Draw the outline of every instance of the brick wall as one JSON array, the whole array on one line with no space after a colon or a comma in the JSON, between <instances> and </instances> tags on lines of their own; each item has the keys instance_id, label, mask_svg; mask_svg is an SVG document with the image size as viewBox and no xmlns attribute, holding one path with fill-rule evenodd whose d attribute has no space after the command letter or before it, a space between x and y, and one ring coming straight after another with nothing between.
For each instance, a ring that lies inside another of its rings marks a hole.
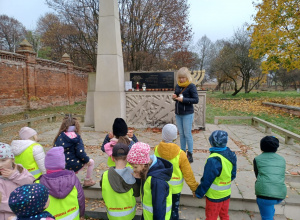
<instances>
[{"instance_id":1,"label":"brick wall","mask_svg":"<svg viewBox=\"0 0 300 220\"><path fill-rule=\"evenodd\" d=\"M69 60L65 60L61 62L57 62L36 58L36 54L29 50L21 50L16 53L12 53L0 50L0 115L7 115L21 112L27 109L39 109L51 106L59 106L73 104L77 102L86 100L88 81L88 69L74 66L73 62Z\"/></svg>"}]
</instances>

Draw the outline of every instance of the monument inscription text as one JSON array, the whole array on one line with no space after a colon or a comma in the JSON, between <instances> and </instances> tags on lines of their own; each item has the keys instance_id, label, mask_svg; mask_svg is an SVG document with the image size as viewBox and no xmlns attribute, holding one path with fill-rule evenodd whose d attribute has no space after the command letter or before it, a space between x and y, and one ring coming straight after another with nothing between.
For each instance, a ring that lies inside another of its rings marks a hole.
<instances>
[{"instance_id":1,"label":"monument inscription text","mask_svg":"<svg viewBox=\"0 0 300 220\"><path fill-rule=\"evenodd\" d=\"M174 72L148 72L146 73L130 73L130 81L132 81L132 86L135 87L138 81L141 87L145 82L147 88L154 89L159 88L157 89L166 88L170 89L174 88Z\"/></svg>"}]
</instances>

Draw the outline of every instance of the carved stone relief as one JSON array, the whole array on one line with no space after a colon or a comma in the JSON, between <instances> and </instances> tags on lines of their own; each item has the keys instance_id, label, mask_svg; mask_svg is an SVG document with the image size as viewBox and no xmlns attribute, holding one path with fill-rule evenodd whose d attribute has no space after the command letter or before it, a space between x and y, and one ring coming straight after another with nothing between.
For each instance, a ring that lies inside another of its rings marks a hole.
<instances>
[{"instance_id":1,"label":"carved stone relief","mask_svg":"<svg viewBox=\"0 0 300 220\"><path fill-rule=\"evenodd\" d=\"M176 124L175 117L175 102L171 99L173 92L126 92L126 120L129 127L143 128L150 127L163 127L165 124L170 123ZM205 128L205 120L206 98L206 92L198 92L199 98L199 103L193 106L195 111L193 129Z\"/></svg>"}]
</instances>

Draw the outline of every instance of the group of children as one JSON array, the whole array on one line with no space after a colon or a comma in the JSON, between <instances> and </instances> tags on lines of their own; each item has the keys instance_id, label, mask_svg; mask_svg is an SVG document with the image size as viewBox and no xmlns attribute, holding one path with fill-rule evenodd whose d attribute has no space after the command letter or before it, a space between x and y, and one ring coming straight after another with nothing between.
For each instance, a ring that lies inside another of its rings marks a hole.
<instances>
[{"instance_id":1,"label":"group of children","mask_svg":"<svg viewBox=\"0 0 300 220\"><path fill-rule=\"evenodd\" d=\"M186 154L174 141L177 137L177 127L172 124L165 125L162 130L162 140L154 149L154 154L150 156L150 147L147 143L139 142L132 130L128 130L126 122L121 118L116 118L113 124L111 132L105 137L101 148L108 156L108 162L109 169L102 174L100 184L109 219L133 219L136 213L136 197L140 196L143 210L142 219L179 219L179 206L181 192L185 181L195 197L201 198L206 197L206 205L205 212L207 220L215 220L219 217L223 220L229 219L228 213L231 191L231 182L236 178L237 160L236 155L227 147L228 137L227 132L220 130L214 131L208 139L211 145L210 154L206 162L200 184L196 180ZM80 127L78 121L71 115L67 115L64 119L51 149L45 154L42 146L38 142L37 132L31 128L25 127L20 130L19 135L21 140L13 140L11 146L0 142L0 219L79 219L84 216L85 208L85 199L82 186L76 175L84 166L88 169L83 186L93 186L96 182L91 178L95 162L85 154L83 142L80 136ZM274 205L280 203L286 197L286 187L284 182L285 172L285 159L276 153L279 143L278 139L270 135L261 140L261 149L263 153L254 159L254 169L257 180L255 184L255 193L257 197L257 203L263 220L273 219L275 211Z\"/></svg>"},{"instance_id":2,"label":"group of children","mask_svg":"<svg viewBox=\"0 0 300 220\"><path fill-rule=\"evenodd\" d=\"M0 219L20 220L31 219L79 219L85 214L85 197L81 183L76 175L83 167L87 167L87 173L82 186L93 186L96 182L91 178L95 162L86 155L80 133L80 127L78 121L71 115L67 115L64 119L57 135L54 140L53 147L45 154L43 147L38 142L37 132L33 129L28 127L23 127L19 132L19 136L21 140L16 140L12 141L11 146L0 142Z\"/></svg>"}]
</instances>

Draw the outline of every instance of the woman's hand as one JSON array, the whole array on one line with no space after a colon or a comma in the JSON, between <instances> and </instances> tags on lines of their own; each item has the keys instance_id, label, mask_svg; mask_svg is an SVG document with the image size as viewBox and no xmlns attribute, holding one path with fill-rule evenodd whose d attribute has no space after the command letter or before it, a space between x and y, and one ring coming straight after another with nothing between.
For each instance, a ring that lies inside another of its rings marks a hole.
<instances>
[{"instance_id":1,"label":"woman's hand","mask_svg":"<svg viewBox=\"0 0 300 220\"><path fill-rule=\"evenodd\" d=\"M175 95L174 93L172 96L172 99L176 99L177 97L176 93Z\"/></svg>"},{"instance_id":2,"label":"woman's hand","mask_svg":"<svg viewBox=\"0 0 300 220\"><path fill-rule=\"evenodd\" d=\"M181 102L183 101L183 97L178 97L174 99L178 101Z\"/></svg>"}]
</instances>

